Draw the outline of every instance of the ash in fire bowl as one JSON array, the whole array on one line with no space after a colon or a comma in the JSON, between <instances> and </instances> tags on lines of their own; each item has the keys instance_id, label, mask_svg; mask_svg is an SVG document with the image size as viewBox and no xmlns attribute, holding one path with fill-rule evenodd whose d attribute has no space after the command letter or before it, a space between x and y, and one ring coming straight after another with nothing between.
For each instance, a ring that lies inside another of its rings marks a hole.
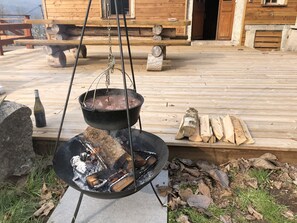
<instances>
[{"instance_id":1,"label":"ash in fire bowl","mask_svg":"<svg viewBox=\"0 0 297 223\"><path fill-rule=\"evenodd\" d=\"M118 110L122 110L126 109L126 97L123 95L105 95L103 96L96 96L95 99L91 98L86 99L85 102L85 106L88 108L92 108L98 110L105 110L109 111ZM139 106L141 103L141 101L136 98L129 96L128 97L128 104L129 108L131 108Z\"/></svg>"},{"instance_id":2,"label":"ash in fire bowl","mask_svg":"<svg viewBox=\"0 0 297 223\"><path fill-rule=\"evenodd\" d=\"M126 150L125 145L126 143L119 138L113 138L106 131L88 127L79 140L83 149L79 155L73 156L70 162L73 169L74 176L73 180L81 189L89 191L108 192L119 192L133 187L134 178L132 171L132 159L130 154ZM134 159L136 185L141 184L141 180L148 178L157 162L157 157L155 153L148 151L136 151L134 155Z\"/></svg>"}]
</instances>

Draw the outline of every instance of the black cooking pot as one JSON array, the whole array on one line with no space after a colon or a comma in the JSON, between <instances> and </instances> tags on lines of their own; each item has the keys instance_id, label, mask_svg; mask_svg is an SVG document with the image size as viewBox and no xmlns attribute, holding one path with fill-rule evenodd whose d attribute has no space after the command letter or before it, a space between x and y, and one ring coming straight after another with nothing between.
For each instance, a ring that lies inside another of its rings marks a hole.
<instances>
[{"instance_id":1,"label":"black cooking pot","mask_svg":"<svg viewBox=\"0 0 297 223\"><path fill-rule=\"evenodd\" d=\"M138 191L151 182L161 171L165 165L168 159L169 154L167 146L163 140L157 136L147 132L138 130L136 129L132 129L132 142L133 150L138 151L149 151L155 153L157 158L157 164L150 170L150 174L142 176L138 179L136 184L136 188L132 185L122 191L118 192L102 192L92 191L80 188L76 184L73 180L74 175L72 167L70 161L72 157L78 155L86 149L83 146L79 141L80 135L74 137L59 147L54 155L53 163L53 167L56 174L70 186L79 191L83 193L96 198L105 199L112 199L124 197L132 194ZM128 141L129 134L128 129L121 129L123 130L111 131L110 135L114 137L119 138L125 143Z\"/></svg>"},{"instance_id":2,"label":"black cooking pot","mask_svg":"<svg viewBox=\"0 0 297 223\"><path fill-rule=\"evenodd\" d=\"M118 89L112 88L110 89L98 89L86 92L79 97L79 102L81 106L84 118L87 124L95 128L110 130L123 129L128 127L127 117L127 113L126 109L118 110L101 110L87 107L84 102L89 99L94 97L94 92L96 96L110 96L125 95L125 89ZM128 96L129 97L139 100L141 102L137 106L130 108L129 107L130 126L133 126L138 120L141 107L144 101L144 98L133 90L127 88Z\"/></svg>"}]
</instances>

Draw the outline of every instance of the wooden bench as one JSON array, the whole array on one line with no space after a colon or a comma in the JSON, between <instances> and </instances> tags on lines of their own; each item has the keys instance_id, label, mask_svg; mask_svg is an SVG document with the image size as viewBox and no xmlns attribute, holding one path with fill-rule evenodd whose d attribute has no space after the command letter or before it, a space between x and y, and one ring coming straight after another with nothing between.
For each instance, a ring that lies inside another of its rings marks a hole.
<instances>
[{"instance_id":1,"label":"wooden bench","mask_svg":"<svg viewBox=\"0 0 297 223\"><path fill-rule=\"evenodd\" d=\"M128 32L133 38L130 38L130 45L134 45L138 46L147 45L152 46L152 51L148 54L147 65L147 70L152 71L162 70L163 62L166 57L166 46L186 45L190 45L190 41L186 40L186 36L176 36L176 27L185 27L190 24L188 21L143 21L127 20ZM16 40L14 44L21 45L28 44L44 46L44 50L47 55L48 65L55 67L66 67L66 57L63 51L65 50L72 49L76 56L76 50L79 43L80 34L81 30L82 20L26 20L25 22L29 24L49 24L52 26L47 28L48 40ZM107 28L110 24L111 29L110 36L117 36L116 21L111 20L109 25L107 20L95 21L90 20L87 24L84 37L82 51L82 56L86 58L87 54L86 45L108 45L109 43L107 36ZM123 45L127 45L124 28L122 31L122 41ZM110 45L118 45L119 43L117 38L113 38ZM123 21L121 21L121 26L123 26Z\"/></svg>"},{"instance_id":2,"label":"wooden bench","mask_svg":"<svg viewBox=\"0 0 297 223\"><path fill-rule=\"evenodd\" d=\"M24 17L26 20L30 18L29 17L28 15L20 16L12 15L8 15L4 18L0 18L0 56L4 55L3 46L11 44L15 43L14 42L14 40L21 39L29 39L33 38L31 30L32 26L31 24L27 24L23 23ZM32 48L32 45L25 44L27 48Z\"/></svg>"}]
</instances>

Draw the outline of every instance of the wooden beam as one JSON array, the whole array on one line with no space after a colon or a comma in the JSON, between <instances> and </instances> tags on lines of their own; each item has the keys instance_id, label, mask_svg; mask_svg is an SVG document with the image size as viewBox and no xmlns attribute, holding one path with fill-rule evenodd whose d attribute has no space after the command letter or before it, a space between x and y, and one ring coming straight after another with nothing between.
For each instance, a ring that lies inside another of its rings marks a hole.
<instances>
[{"instance_id":1,"label":"wooden beam","mask_svg":"<svg viewBox=\"0 0 297 223\"><path fill-rule=\"evenodd\" d=\"M159 20L154 21L152 20L139 21L137 20L127 20L127 26L152 26L156 25L171 26L186 26L191 24L191 22L187 20L185 21L169 21L163 20L165 21ZM28 24L55 24L76 25L81 26L84 24L84 20L64 20L44 19L46 20L40 19L38 19L34 20L31 19L23 21ZM109 21L105 20L89 20L87 24L87 25L102 26L107 26ZM117 24L115 20L113 20L109 22L111 22L111 26L116 26ZM121 26L123 26L123 21L121 21Z\"/></svg>"},{"instance_id":2,"label":"wooden beam","mask_svg":"<svg viewBox=\"0 0 297 223\"><path fill-rule=\"evenodd\" d=\"M130 40L130 44L132 45L139 46L146 46L151 45L149 46L159 45L164 46L164 45L168 46L189 45L190 45L190 42L186 40L165 40L157 41L148 39L146 40L132 39L134 40ZM79 45L79 40L39 40L35 39L33 40L28 39L24 40L16 40L13 42L17 45L24 45L26 44L37 45ZM108 40L84 40L82 45L106 45L109 43ZM112 40L111 43L113 45L119 45L118 40ZM123 45L127 45L127 44L126 40L123 40Z\"/></svg>"},{"instance_id":3,"label":"wooden beam","mask_svg":"<svg viewBox=\"0 0 297 223\"><path fill-rule=\"evenodd\" d=\"M28 29L32 28L32 25L30 24L25 24L19 23L15 24L7 23L0 23L0 31L10 30L21 29Z\"/></svg>"},{"instance_id":4,"label":"wooden beam","mask_svg":"<svg viewBox=\"0 0 297 223\"><path fill-rule=\"evenodd\" d=\"M12 44L15 42L13 41L25 39L27 40L30 37L14 37L16 38L12 38L1 40L0 41L0 45L5 45ZM24 43L26 44L22 44L25 45L30 44L32 43Z\"/></svg>"}]
</instances>

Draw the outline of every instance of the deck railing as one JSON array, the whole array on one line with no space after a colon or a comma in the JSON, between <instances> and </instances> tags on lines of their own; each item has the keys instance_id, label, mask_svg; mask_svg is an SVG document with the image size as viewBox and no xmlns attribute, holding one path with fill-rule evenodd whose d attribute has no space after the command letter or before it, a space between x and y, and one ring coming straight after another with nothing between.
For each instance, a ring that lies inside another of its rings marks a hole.
<instances>
[{"instance_id":1,"label":"deck railing","mask_svg":"<svg viewBox=\"0 0 297 223\"><path fill-rule=\"evenodd\" d=\"M24 21L26 19L30 19L30 15L2 15L0 18L0 56L4 54L3 47L3 46L11 44L13 44L13 41L19 39L24 39L33 38L31 30L32 26L31 24L25 24ZM33 48L33 46L31 45L26 45L27 48Z\"/></svg>"}]
</instances>

